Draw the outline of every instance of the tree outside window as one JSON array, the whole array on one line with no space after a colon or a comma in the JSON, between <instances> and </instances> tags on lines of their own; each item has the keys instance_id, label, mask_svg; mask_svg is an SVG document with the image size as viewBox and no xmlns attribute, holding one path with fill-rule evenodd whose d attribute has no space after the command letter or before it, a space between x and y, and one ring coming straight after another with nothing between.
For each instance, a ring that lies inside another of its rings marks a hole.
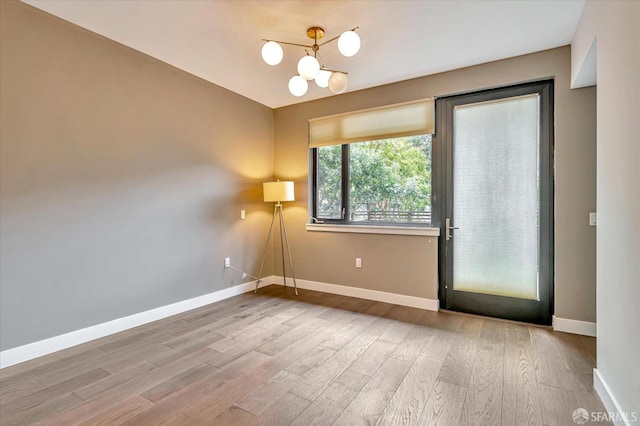
<instances>
[{"instance_id":1,"label":"tree outside window","mask_svg":"<svg viewBox=\"0 0 640 426\"><path fill-rule=\"evenodd\" d=\"M413 136L354 143L348 144L344 150L342 145L330 146L317 148L316 180L317 184L315 213L319 219L334 219L345 222L371 222L429 224L431 214L431 135ZM348 193L347 206L342 206L344 192ZM346 217L341 216L344 207ZM343 162L347 163L348 167L343 167ZM347 176L342 175L345 169Z\"/></svg>"}]
</instances>

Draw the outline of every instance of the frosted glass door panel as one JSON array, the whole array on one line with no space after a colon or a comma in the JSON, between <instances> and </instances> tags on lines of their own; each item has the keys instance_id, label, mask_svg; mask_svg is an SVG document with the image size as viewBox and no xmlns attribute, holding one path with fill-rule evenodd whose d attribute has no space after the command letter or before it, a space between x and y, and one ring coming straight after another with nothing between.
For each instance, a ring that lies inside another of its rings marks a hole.
<instances>
[{"instance_id":1,"label":"frosted glass door panel","mask_svg":"<svg viewBox=\"0 0 640 426\"><path fill-rule=\"evenodd\" d=\"M452 225L460 229L454 230L453 249L453 290L538 300L539 178L539 95L535 94L502 100L455 106L453 121L453 212Z\"/></svg>"}]
</instances>

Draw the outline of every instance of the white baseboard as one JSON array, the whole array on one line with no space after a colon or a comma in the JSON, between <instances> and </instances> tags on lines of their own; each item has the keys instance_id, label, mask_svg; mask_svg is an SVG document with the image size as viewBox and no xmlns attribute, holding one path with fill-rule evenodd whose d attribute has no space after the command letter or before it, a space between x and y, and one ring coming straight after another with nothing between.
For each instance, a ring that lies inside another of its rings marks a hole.
<instances>
[{"instance_id":1,"label":"white baseboard","mask_svg":"<svg viewBox=\"0 0 640 426\"><path fill-rule=\"evenodd\" d=\"M559 318L553 315L552 320L553 329L556 331L582 335L596 337L596 323L574 320L562 318Z\"/></svg>"},{"instance_id":2,"label":"white baseboard","mask_svg":"<svg viewBox=\"0 0 640 426\"><path fill-rule=\"evenodd\" d=\"M439 311L439 300L429 299L380 291L339 285L300 279L295 279L299 288L313 290L328 293L388 303L434 311ZM283 277L273 276L273 284L283 285ZM293 286L293 280L287 277L287 286Z\"/></svg>"},{"instance_id":3,"label":"white baseboard","mask_svg":"<svg viewBox=\"0 0 640 426\"><path fill-rule=\"evenodd\" d=\"M629 418L632 414L623 412L620 406L617 402L614 396L598 370L595 367L593 371L594 388L599 396L608 414L608 418L613 422L615 426L631 426L631 421L635 419ZM635 413L635 417L639 414Z\"/></svg>"},{"instance_id":4,"label":"white baseboard","mask_svg":"<svg viewBox=\"0 0 640 426\"><path fill-rule=\"evenodd\" d=\"M110 321L49 338L0 352L0 368L4 368L90 341L145 324L162 319L241 294L255 289L255 281L253 281L193 298ZM274 277L266 277L260 283L259 287L270 285L274 282Z\"/></svg>"}]
</instances>

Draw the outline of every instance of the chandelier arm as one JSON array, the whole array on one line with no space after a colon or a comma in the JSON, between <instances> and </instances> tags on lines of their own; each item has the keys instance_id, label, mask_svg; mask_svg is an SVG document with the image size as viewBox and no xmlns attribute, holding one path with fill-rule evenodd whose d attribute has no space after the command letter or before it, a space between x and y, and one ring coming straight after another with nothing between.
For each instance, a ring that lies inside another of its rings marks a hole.
<instances>
[{"instance_id":1,"label":"chandelier arm","mask_svg":"<svg viewBox=\"0 0 640 426\"><path fill-rule=\"evenodd\" d=\"M324 69L324 62L321 57L319 50L319 48L314 54L316 55L316 59L318 59L321 66L321 69Z\"/></svg>"},{"instance_id":2,"label":"chandelier arm","mask_svg":"<svg viewBox=\"0 0 640 426\"><path fill-rule=\"evenodd\" d=\"M341 34L330 39L320 44L319 43L319 47L321 47L326 44L336 40L343 34L341 32ZM346 31L354 31L358 29L359 29L359 27L355 27L352 29Z\"/></svg>"},{"instance_id":3,"label":"chandelier arm","mask_svg":"<svg viewBox=\"0 0 640 426\"><path fill-rule=\"evenodd\" d=\"M319 47L321 47L325 45L338 39L341 36L337 35L339 36L336 36L320 44Z\"/></svg>"},{"instance_id":4,"label":"chandelier arm","mask_svg":"<svg viewBox=\"0 0 640 426\"><path fill-rule=\"evenodd\" d=\"M262 39L262 41L267 42L272 41L276 42L280 44L296 46L301 47L309 48L313 48L313 46L311 45L307 45L295 43L287 42L276 40Z\"/></svg>"},{"instance_id":5,"label":"chandelier arm","mask_svg":"<svg viewBox=\"0 0 640 426\"><path fill-rule=\"evenodd\" d=\"M332 72L336 72L341 73L347 75L350 73L344 71L336 70L325 68L321 68L321 70Z\"/></svg>"}]
</instances>

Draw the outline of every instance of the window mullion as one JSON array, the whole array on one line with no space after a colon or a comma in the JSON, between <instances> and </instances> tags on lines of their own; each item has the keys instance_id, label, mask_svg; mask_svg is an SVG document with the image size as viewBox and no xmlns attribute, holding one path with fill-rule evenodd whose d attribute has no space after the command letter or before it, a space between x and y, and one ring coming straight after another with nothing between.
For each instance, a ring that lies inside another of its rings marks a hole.
<instances>
[{"instance_id":1,"label":"window mullion","mask_svg":"<svg viewBox=\"0 0 640 426\"><path fill-rule=\"evenodd\" d=\"M312 181L311 188L313 196L312 207L312 212L311 216L317 218L319 217L318 200L318 172L319 168L318 161L318 148L312 148L311 151L311 164L312 174L311 179Z\"/></svg>"},{"instance_id":2,"label":"window mullion","mask_svg":"<svg viewBox=\"0 0 640 426\"><path fill-rule=\"evenodd\" d=\"M349 201L350 197L349 192L350 185L349 156L349 146L349 144L342 145L342 214L342 222L349 222L349 218L351 213L350 210L351 210Z\"/></svg>"}]
</instances>

